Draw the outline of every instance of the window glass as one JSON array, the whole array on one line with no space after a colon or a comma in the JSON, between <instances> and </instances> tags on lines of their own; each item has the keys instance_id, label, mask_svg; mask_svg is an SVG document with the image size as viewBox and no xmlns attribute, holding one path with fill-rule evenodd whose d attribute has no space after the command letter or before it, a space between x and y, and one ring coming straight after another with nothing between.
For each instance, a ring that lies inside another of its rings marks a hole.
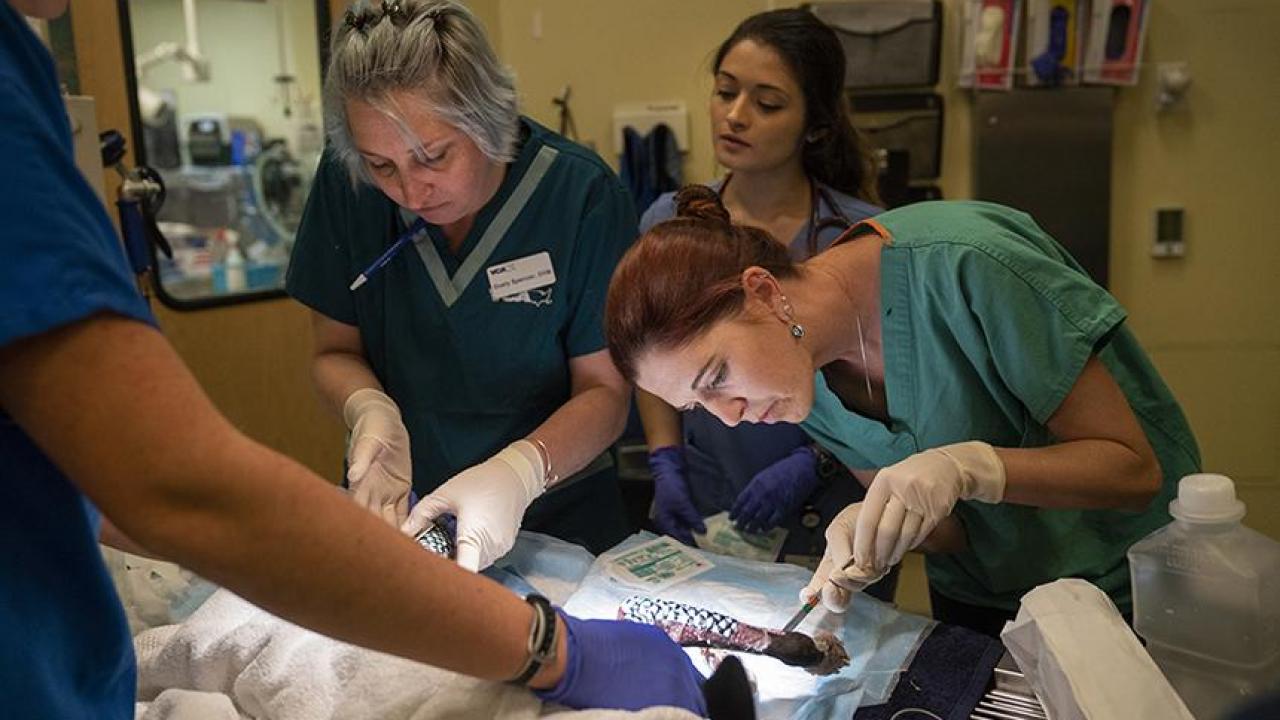
<instances>
[{"instance_id":1,"label":"window glass","mask_svg":"<svg viewBox=\"0 0 1280 720\"><path fill-rule=\"evenodd\" d=\"M130 33L135 94L135 142L141 162L158 171L167 191L157 215L158 227L173 249L173 258L157 255L158 296L169 305L190 308L278 295L309 186L323 143L320 97L321 79L317 3L312 0L122 0L122 14Z\"/></svg>"}]
</instances>

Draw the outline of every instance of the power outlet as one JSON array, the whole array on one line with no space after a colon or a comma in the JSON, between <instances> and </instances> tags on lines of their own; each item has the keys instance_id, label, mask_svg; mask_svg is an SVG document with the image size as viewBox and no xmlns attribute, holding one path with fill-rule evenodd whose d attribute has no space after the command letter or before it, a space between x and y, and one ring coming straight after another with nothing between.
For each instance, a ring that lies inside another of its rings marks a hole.
<instances>
[{"instance_id":1,"label":"power outlet","mask_svg":"<svg viewBox=\"0 0 1280 720\"><path fill-rule=\"evenodd\" d=\"M1155 235L1151 253L1154 258L1179 258L1185 256L1184 219L1184 210L1180 208L1158 208L1155 212Z\"/></svg>"}]
</instances>

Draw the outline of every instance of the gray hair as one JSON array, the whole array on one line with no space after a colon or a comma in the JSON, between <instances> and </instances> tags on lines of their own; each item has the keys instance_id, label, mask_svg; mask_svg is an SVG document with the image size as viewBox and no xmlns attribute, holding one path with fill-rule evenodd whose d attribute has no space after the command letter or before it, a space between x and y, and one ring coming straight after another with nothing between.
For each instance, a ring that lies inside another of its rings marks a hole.
<instances>
[{"instance_id":1,"label":"gray hair","mask_svg":"<svg viewBox=\"0 0 1280 720\"><path fill-rule=\"evenodd\" d=\"M332 33L329 63L323 91L326 130L332 151L347 168L353 181L373 182L353 142L345 104L352 99L367 102L393 120L416 154L425 155L421 142L405 123L403 114L390 95L408 90L436 115L468 136L488 159L505 164L514 158L518 129L517 96L511 72L500 63L475 16L463 6L451 0L391 0L379 3L357 0Z\"/></svg>"}]
</instances>

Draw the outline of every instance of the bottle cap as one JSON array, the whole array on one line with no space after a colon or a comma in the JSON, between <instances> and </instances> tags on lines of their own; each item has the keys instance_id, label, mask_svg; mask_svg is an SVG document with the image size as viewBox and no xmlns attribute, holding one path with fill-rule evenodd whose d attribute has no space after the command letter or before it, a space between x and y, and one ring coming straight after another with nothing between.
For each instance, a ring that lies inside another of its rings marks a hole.
<instances>
[{"instance_id":1,"label":"bottle cap","mask_svg":"<svg viewBox=\"0 0 1280 720\"><path fill-rule=\"evenodd\" d=\"M1236 496L1233 481L1226 475L1202 473L1184 476L1179 483L1177 499L1170 502L1169 511L1176 519L1190 523L1221 523L1238 521L1245 516L1245 506Z\"/></svg>"}]
</instances>

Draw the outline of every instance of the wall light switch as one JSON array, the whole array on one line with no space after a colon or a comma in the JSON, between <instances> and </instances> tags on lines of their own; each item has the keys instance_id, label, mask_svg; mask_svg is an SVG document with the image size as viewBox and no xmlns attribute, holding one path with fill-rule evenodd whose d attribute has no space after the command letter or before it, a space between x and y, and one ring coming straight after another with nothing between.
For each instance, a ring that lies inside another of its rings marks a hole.
<instances>
[{"instance_id":1,"label":"wall light switch","mask_svg":"<svg viewBox=\"0 0 1280 720\"><path fill-rule=\"evenodd\" d=\"M1158 208L1155 212L1155 234L1151 253L1154 258L1179 258L1185 256L1184 219L1184 210L1180 208Z\"/></svg>"}]
</instances>

